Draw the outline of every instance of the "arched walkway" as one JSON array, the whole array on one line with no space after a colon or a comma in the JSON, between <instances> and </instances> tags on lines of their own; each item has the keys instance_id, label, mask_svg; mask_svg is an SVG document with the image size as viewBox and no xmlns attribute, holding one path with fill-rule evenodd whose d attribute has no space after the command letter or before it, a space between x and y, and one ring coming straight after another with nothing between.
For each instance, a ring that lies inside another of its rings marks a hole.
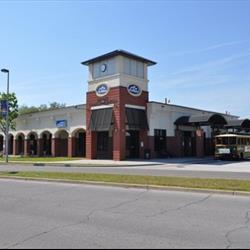
<instances>
[{"instance_id":1,"label":"arched walkway","mask_svg":"<svg viewBox=\"0 0 250 250\"><path fill-rule=\"evenodd\" d=\"M52 152L51 148L52 140L52 135L49 131L46 131L42 132L40 140L40 153L38 153L42 156L51 156Z\"/></svg>"},{"instance_id":2,"label":"arched walkway","mask_svg":"<svg viewBox=\"0 0 250 250\"><path fill-rule=\"evenodd\" d=\"M9 134L9 140L8 149L8 153L9 155L13 155L13 151L14 141L14 136L11 134Z\"/></svg>"},{"instance_id":3,"label":"arched walkway","mask_svg":"<svg viewBox=\"0 0 250 250\"><path fill-rule=\"evenodd\" d=\"M55 138L55 156L62 157L67 157L68 155L68 139L69 135L67 131L65 130L61 130L57 132L56 131Z\"/></svg>"},{"instance_id":4,"label":"arched walkway","mask_svg":"<svg viewBox=\"0 0 250 250\"><path fill-rule=\"evenodd\" d=\"M24 155L24 149L25 139L25 135L22 133L21 133L17 135L16 138L17 142L15 143L17 143L16 148L16 155Z\"/></svg>"},{"instance_id":5,"label":"arched walkway","mask_svg":"<svg viewBox=\"0 0 250 250\"><path fill-rule=\"evenodd\" d=\"M86 153L86 131L84 129L80 128L81 129L77 129L73 132L72 133L73 155L73 156L80 157L85 157Z\"/></svg>"},{"instance_id":6,"label":"arched walkway","mask_svg":"<svg viewBox=\"0 0 250 250\"><path fill-rule=\"evenodd\" d=\"M0 135L0 153L3 154L3 149L4 147L3 148L4 144L3 146L4 142L4 136L2 135Z\"/></svg>"},{"instance_id":7,"label":"arched walkway","mask_svg":"<svg viewBox=\"0 0 250 250\"><path fill-rule=\"evenodd\" d=\"M37 147L37 141L38 137L36 133L34 132L32 132L28 134L27 139L27 154L31 156L34 156L38 154Z\"/></svg>"}]
</instances>

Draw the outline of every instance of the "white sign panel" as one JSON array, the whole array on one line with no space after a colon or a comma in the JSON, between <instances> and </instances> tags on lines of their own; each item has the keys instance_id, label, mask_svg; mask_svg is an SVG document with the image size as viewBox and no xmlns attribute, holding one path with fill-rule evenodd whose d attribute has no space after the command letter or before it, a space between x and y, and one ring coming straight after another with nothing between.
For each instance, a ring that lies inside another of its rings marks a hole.
<instances>
[{"instance_id":1,"label":"white sign panel","mask_svg":"<svg viewBox=\"0 0 250 250\"><path fill-rule=\"evenodd\" d=\"M141 95L141 91L140 87L134 84L129 84L131 85L128 85L127 89L130 94L134 96L140 96Z\"/></svg>"},{"instance_id":2,"label":"white sign panel","mask_svg":"<svg viewBox=\"0 0 250 250\"><path fill-rule=\"evenodd\" d=\"M245 152L250 152L250 146L245 146Z\"/></svg>"},{"instance_id":3,"label":"white sign panel","mask_svg":"<svg viewBox=\"0 0 250 250\"><path fill-rule=\"evenodd\" d=\"M230 149L228 148L220 148L219 150L219 154L230 154Z\"/></svg>"},{"instance_id":4,"label":"white sign panel","mask_svg":"<svg viewBox=\"0 0 250 250\"><path fill-rule=\"evenodd\" d=\"M107 94L109 90L108 86L106 84L102 84L98 86L97 85L96 92L97 96L103 96Z\"/></svg>"}]
</instances>

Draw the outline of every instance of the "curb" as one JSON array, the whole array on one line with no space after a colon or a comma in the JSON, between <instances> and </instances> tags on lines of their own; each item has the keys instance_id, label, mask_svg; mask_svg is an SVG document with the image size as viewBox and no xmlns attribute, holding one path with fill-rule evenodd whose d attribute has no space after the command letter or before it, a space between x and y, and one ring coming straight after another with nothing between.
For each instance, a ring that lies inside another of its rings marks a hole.
<instances>
[{"instance_id":1,"label":"curb","mask_svg":"<svg viewBox=\"0 0 250 250\"><path fill-rule=\"evenodd\" d=\"M35 166L46 167L44 166L51 167L97 167L95 168L102 167L115 167L113 168L122 167L130 167L149 166L160 166L164 164L153 163L151 164L139 164L129 165L123 164L125 165L120 164L114 165L116 164L103 164L87 163L83 164L75 163L56 163L50 162L52 163L34 162L11 162L7 163L3 162L0 162L0 166L17 165L17 166L20 165L26 166L24 165L31 166Z\"/></svg>"},{"instance_id":2,"label":"curb","mask_svg":"<svg viewBox=\"0 0 250 250\"><path fill-rule=\"evenodd\" d=\"M60 179L35 178L34 177L28 178L30 177L18 177L0 176L0 179L18 180L29 181L47 182L50 183L58 183L87 185L104 186L116 187L125 188L134 188L150 190L169 191L189 192L200 193L213 194L222 195L241 196L250 197L250 192L242 191L228 191L224 190L202 189L194 188L176 187L168 186L146 185L140 184L118 183L109 182L91 181L79 181Z\"/></svg>"}]
</instances>

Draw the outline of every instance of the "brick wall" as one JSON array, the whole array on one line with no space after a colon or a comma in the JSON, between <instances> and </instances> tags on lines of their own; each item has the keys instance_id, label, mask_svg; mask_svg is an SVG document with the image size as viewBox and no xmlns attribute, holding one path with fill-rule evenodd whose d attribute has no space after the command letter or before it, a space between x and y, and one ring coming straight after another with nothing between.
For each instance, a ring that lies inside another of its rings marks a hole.
<instances>
[{"instance_id":1,"label":"brick wall","mask_svg":"<svg viewBox=\"0 0 250 250\"><path fill-rule=\"evenodd\" d=\"M89 127L90 123L91 111L91 107L96 106L103 105L114 104L113 113L113 120L114 124L113 129L113 160L125 160L126 140L126 129L125 120L126 116L125 111L125 104L135 105L142 106L146 107L148 100L148 92L143 91L139 97L137 97L130 95L125 87L116 87L109 90L109 92L106 96L102 97L97 96L95 92L87 92L86 119L87 130L86 137L86 156L88 159L92 159L96 158L96 132L91 132ZM140 138L143 142L144 146L140 151L140 156L143 156L143 149L148 147L147 131L140 131Z\"/></svg>"}]
</instances>

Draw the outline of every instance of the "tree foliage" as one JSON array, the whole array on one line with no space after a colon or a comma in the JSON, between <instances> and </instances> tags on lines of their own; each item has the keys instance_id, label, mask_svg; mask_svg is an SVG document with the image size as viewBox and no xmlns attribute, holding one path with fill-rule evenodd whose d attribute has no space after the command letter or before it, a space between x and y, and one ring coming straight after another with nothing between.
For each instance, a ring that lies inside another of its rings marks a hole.
<instances>
[{"instance_id":1,"label":"tree foliage","mask_svg":"<svg viewBox=\"0 0 250 250\"><path fill-rule=\"evenodd\" d=\"M48 105L44 104L42 104L39 106L30 106L24 105L20 106L19 110L18 111L19 115L29 114L31 113L45 111L57 109L62 108L63 108L67 105L64 103L53 102Z\"/></svg>"},{"instance_id":2,"label":"tree foliage","mask_svg":"<svg viewBox=\"0 0 250 250\"><path fill-rule=\"evenodd\" d=\"M16 124L15 125L15 120L18 116L18 102L15 93L9 93L9 95L8 95L5 93L0 92L0 100L8 100L9 104L9 127L10 129L15 130ZM5 135L6 133L6 118L3 116L1 112L0 113L0 128Z\"/></svg>"}]
</instances>

